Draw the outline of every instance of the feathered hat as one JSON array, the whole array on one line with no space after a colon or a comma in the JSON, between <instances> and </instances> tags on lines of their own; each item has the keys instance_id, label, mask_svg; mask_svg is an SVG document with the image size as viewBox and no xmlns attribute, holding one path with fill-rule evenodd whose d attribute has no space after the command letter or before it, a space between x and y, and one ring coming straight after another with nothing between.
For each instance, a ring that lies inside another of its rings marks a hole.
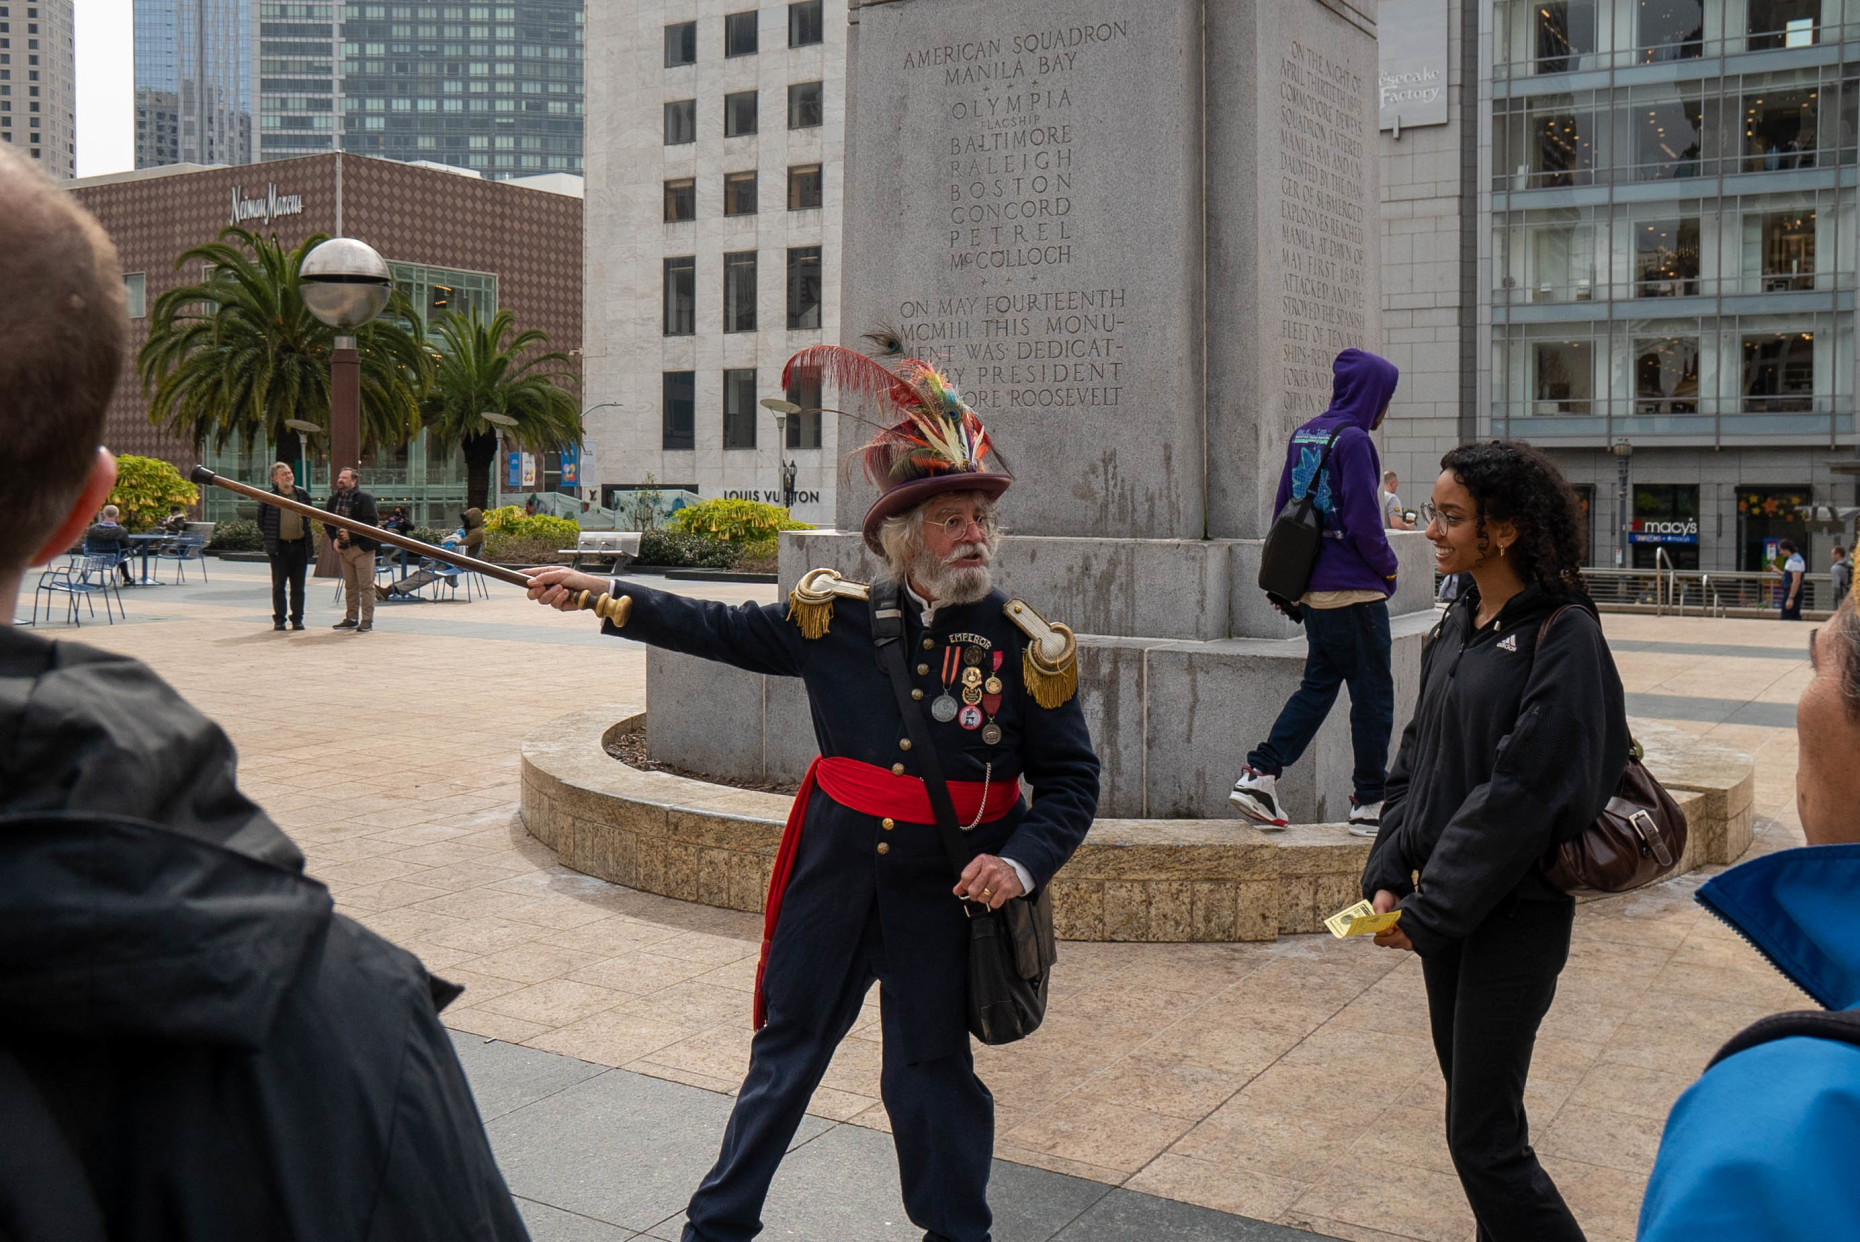
<instances>
[{"instance_id":1,"label":"feathered hat","mask_svg":"<svg viewBox=\"0 0 1860 1242\"><path fill-rule=\"evenodd\" d=\"M864 541L874 552L883 555L877 532L886 518L908 510L935 495L955 491L979 491L995 499L1011 485L1012 476L978 417L944 376L922 360L901 357L889 367L861 353L835 345L815 345L790 358L781 377L784 387L791 386L797 373L811 373L846 397L871 401L896 423L875 423L877 434L859 451L867 478L880 489L863 522Z\"/></svg>"}]
</instances>

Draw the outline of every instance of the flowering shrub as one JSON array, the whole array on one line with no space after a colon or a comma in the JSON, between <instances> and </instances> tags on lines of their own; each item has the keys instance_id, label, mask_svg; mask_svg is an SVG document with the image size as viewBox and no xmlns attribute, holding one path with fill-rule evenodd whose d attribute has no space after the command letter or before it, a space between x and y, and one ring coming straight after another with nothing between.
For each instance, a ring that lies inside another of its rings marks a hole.
<instances>
[{"instance_id":1,"label":"flowering shrub","mask_svg":"<svg viewBox=\"0 0 1860 1242\"><path fill-rule=\"evenodd\" d=\"M199 498L197 487L183 478L173 465L163 460L131 455L117 457L117 480L106 502L118 506L121 524L134 533L144 532L177 508L195 505Z\"/></svg>"}]
</instances>

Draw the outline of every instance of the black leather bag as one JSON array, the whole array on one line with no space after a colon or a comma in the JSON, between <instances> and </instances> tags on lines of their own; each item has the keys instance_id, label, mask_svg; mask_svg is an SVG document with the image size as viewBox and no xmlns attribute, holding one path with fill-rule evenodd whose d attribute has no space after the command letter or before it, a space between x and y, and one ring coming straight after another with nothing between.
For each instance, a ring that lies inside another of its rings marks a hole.
<instances>
[{"instance_id":1,"label":"black leather bag","mask_svg":"<svg viewBox=\"0 0 1860 1242\"><path fill-rule=\"evenodd\" d=\"M1630 891L1670 875L1682 860L1688 840L1688 823L1677 803L1641 763L1642 751L1637 742L1605 808L1579 835L1553 846L1539 863L1546 881L1570 894L1609 894ZM1553 624L1570 606L1554 609L1538 630L1538 646Z\"/></svg>"},{"instance_id":2,"label":"black leather bag","mask_svg":"<svg viewBox=\"0 0 1860 1242\"><path fill-rule=\"evenodd\" d=\"M984 1044L997 1045L1018 1041L1037 1030L1044 1018L1052 968L1057 956L1049 891L1040 889L1005 902L997 911L973 900L962 902L969 929L967 1025L971 1033ZM912 698L902 650L902 617L895 583L877 583L871 594L874 639L879 663L889 677L924 780L946 854L958 879L975 852L965 841L921 708Z\"/></svg>"},{"instance_id":3,"label":"black leather bag","mask_svg":"<svg viewBox=\"0 0 1860 1242\"><path fill-rule=\"evenodd\" d=\"M1294 494L1277 516L1264 541L1257 586L1284 604L1294 604L1306 593L1323 538L1323 519L1315 504L1315 496L1326 469L1339 432L1333 432L1326 444L1316 470L1301 496Z\"/></svg>"}]
</instances>

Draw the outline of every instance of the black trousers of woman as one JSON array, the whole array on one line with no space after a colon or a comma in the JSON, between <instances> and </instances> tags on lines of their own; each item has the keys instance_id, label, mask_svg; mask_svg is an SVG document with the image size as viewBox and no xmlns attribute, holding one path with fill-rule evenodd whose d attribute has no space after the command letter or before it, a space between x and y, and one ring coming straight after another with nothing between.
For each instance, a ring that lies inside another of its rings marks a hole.
<instances>
[{"instance_id":1,"label":"black trousers of woman","mask_svg":"<svg viewBox=\"0 0 1860 1242\"><path fill-rule=\"evenodd\" d=\"M1478 1223L1478 1242L1582 1242L1584 1235L1530 1146L1523 1096L1537 1031L1554 997L1557 977L1567 960L1575 905L1570 898L1535 900L1510 897L1466 938L1422 960L1433 1041L1447 1087L1447 1140L1452 1159Z\"/></svg>"}]
</instances>

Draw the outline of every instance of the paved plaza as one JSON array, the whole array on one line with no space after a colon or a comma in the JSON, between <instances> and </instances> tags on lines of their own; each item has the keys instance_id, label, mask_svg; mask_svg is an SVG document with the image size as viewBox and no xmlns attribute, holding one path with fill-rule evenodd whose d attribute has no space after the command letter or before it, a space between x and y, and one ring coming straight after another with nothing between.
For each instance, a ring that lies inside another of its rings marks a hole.
<instances>
[{"instance_id":1,"label":"paved plaza","mask_svg":"<svg viewBox=\"0 0 1860 1242\"><path fill-rule=\"evenodd\" d=\"M539 1239L675 1238L679 1206L711 1158L746 1058L760 916L689 905L608 885L562 868L517 820L519 743L533 727L585 706L645 702L644 648L598 636L590 619L546 613L497 583L488 601L381 606L373 635L331 632L333 583L313 580L308 633L272 633L265 566L209 562L212 580L127 592L128 623L85 625L74 637L142 658L227 729L240 750L242 784L299 843L341 907L468 989L447 1013L509 1181ZM1291 1239L1301 1230L1337 1238L1466 1241L1473 1225L1442 1141L1443 1092L1428 1039L1419 962L1360 942L1301 935L1262 945L1063 945L1046 1026L1026 1043L976 1054L997 1103L998 1239ZM1535 1144L1592 1240L1629 1240L1666 1110L1726 1037L1760 1015L1807 1002L1691 899L1698 875L1580 909L1571 960L1537 1047L1528 1096ZM1737 746L1756 759L1757 852L1801 843L1794 807L1793 703L1805 681L1807 625L1612 615L1604 619L1635 713ZM917 1237L902 1217L878 1093L877 994L836 1059L771 1200L768 1236L836 1242ZM682 583L677 590L723 600L773 599L773 587Z\"/></svg>"}]
</instances>

